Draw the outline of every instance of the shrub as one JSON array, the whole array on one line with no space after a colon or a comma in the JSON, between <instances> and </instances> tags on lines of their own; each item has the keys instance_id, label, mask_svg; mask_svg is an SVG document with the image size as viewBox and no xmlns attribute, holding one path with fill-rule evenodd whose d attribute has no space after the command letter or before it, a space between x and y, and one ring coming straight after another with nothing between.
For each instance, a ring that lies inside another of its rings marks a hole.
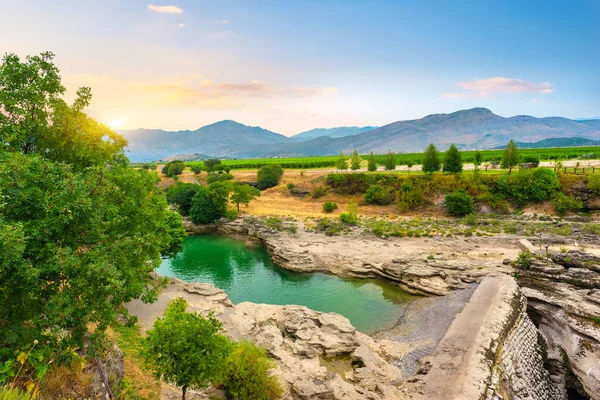
<instances>
[{"instance_id":1,"label":"shrub","mask_svg":"<svg viewBox=\"0 0 600 400\"><path fill-rule=\"evenodd\" d=\"M195 174L200 174L202 171L202 166L199 164L195 164L190 167L190 170Z\"/></svg>"},{"instance_id":2,"label":"shrub","mask_svg":"<svg viewBox=\"0 0 600 400\"><path fill-rule=\"evenodd\" d=\"M533 255L530 251L526 250L520 252L515 264L522 268L526 270L532 266L533 260Z\"/></svg>"},{"instance_id":3,"label":"shrub","mask_svg":"<svg viewBox=\"0 0 600 400\"><path fill-rule=\"evenodd\" d=\"M209 172L213 171L213 168L218 165L221 164L221 160L217 159L209 159L204 161L204 165L207 171Z\"/></svg>"},{"instance_id":4,"label":"shrub","mask_svg":"<svg viewBox=\"0 0 600 400\"><path fill-rule=\"evenodd\" d=\"M478 223L477 214L474 213L466 215L462 220L461 223L471 226L477 226Z\"/></svg>"},{"instance_id":5,"label":"shrub","mask_svg":"<svg viewBox=\"0 0 600 400\"><path fill-rule=\"evenodd\" d=\"M448 211L450 215L461 217L473 213L475 210L473 204L473 200L471 196L462 190L459 190L449 194L445 197L444 205Z\"/></svg>"},{"instance_id":6,"label":"shrub","mask_svg":"<svg viewBox=\"0 0 600 400\"><path fill-rule=\"evenodd\" d=\"M216 221L225 216L227 210L227 206L229 198L229 185L225 182L216 182L207 186L200 186L200 188L192 200L192 206L190 210L190 216L193 223L200 224L208 224Z\"/></svg>"},{"instance_id":7,"label":"shrub","mask_svg":"<svg viewBox=\"0 0 600 400\"><path fill-rule=\"evenodd\" d=\"M258 170L257 176L258 184L258 188L261 190L276 186L279 182L280 179L283 174L283 170L280 165L276 164L270 164L262 167Z\"/></svg>"},{"instance_id":8,"label":"shrub","mask_svg":"<svg viewBox=\"0 0 600 400\"><path fill-rule=\"evenodd\" d=\"M557 213L562 215L568 211L579 211L583 206L581 199L572 195L567 195L561 192L559 192L550 200L554 208Z\"/></svg>"},{"instance_id":9,"label":"shrub","mask_svg":"<svg viewBox=\"0 0 600 400\"><path fill-rule=\"evenodd\" d=\"M498 188L499 192L521 204L527 201L541 201L548 200L560 187L560 182L556 173L550 169L542 168L528 169L520 170L513 174L507 176L503 176L498 183Z\"/></svg>"},{"instance_id":10,"label":"shrub","mask_svg":"<svg viewBox=\"0 0 600 400\"><path fill-rule=\"evenodd\" d=\"M232 209L231 210L227 210L225 214L225 219L226 217L229 221L233 221L238 218L239 214L238 210Z\"/></svg>"},{"instance_id":11,"label":"shrub","mask_svg":"<svg viewBox=\"0 0 600 400\"><path fill-rule=\"evenodd\" d=\"M600 195L600 175L591 175L587 177L587 188L595 195Z\"/></svg>"},{"instance_id":12,"label":"shrub","mask_svg":"<svg viewBox=\"0 0 600 400\"><path fill-rule=\"evenodd\" d=\"M405 211L415 209L423 203L423 196L421 190L415 189L410 185L404 184L401 190L398 195L398 209L401 211Z\"/></svg>"},{"instance_id":13,"label":"shrub","mask_svg":"<svg viewBox=\"0 0 600 400\"><path fill-rule=\"evenodd\" d=\"M314 198L319 198L325 196L327 192L327 189L323 186L316 186L311 192L311 197Z\"/></svg>"},{"instance_id":14,"label":"shrub","mask_svg":"<svg viewBox=\"0 0 600 400\"><path fill-rule=\"evenodd\" d=\"M343 223L347 225L355 225L358 223L358 219L357 215L349 212L344 212L339 215L339 220Z\"/></svg>"},{"instance_id":15,"label":"shrub","mask_svg":"<svg viewBox=\"0 0 600 400\"><path fill-rule=\"evenodd\" d=\"M291 191L293 188L294 190L295 184L293 183L288 183L287 185L287 189Z\"/></svg>"},{"instance_id":16,"label":"shrub","mask_svg":"<svg viewBox=\"0 0 600 400\"><path fill-rule=\"evenodd\" d=\"M319 232L323 232L328 236L336 236L346 232L350 229L343 223L339 221L332 220L324 218L325 219L320 219L314 229Z\"/></svg>"},{"instance_id":17,"label":"shrub","mask_svg":"<svg viewBox=\"0 0 600 400\"><path fill-rule=\"evenodd\" d=\"M283 390L276 377L271 374L271 370L275 367L275 363L267 357L265 350L251 342L247 341L243 341L238 344L230 355L227 361L227 376L223 386L229 398L240 400L268 400L276 398L282 394Z\"/></svg>"},{"instance_id":18,"label":"shrub","mask_svg":"<svg viewBox=\"0 0 600 400\"><path fill-rule=\"evenodd\" d=\"M233 180L233 175L232 175L228 173L219 173L209 172L207 178L207 183L210 184L216 182L221 182L231 180Z\"/></svg>"},{"instance_id":19,"label":"shrub","mask_svg":"<svg viewBox=\"0 0 600 400\"><path fill-rule=\"evenodd\" d=\"M329 201L328 201L323 204L323 209L324 211L329 213L332 212L338 208L338 206L335 202Z\"/></svg>"},{"instance_id":20,"label":"shrub","mask_svg":"<svg viewBox=\"0 0 600 400\"><path fill-rule=\"evenodd\" d=\"M380 185L373 185L368 188L364 196L364 199L367 204L371 204L384 205L390 204L394 201L395 195L391 190Z\"/></svg>"}]
</instances>

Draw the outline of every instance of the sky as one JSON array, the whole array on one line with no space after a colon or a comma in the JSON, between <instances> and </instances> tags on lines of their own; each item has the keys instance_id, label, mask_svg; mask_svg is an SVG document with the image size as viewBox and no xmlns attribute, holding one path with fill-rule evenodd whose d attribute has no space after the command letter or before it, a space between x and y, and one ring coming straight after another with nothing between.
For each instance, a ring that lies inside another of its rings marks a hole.
<instances>
[{"instance_id":1,"label":"sky","mask_svg":"<svg viewBox=\"0 0 600 400\"><path fill-rule=\"evenodd\" d=\"M313 128L345 126L383 125L399 120L420 118L431 113L446 113L474 107L485 107L502 116L526 114L535 116L600 117L600 0L542 1L514 0L445 1L441 0L350 1L310 0L281 1L121 0L0 0L0 54L15 53L22 57L46 51L54 52L70 100L79 86L90 86L94 96L88 114L118 129L153 128L169 130L196 129L204 125L227 119L289 135Z\"/></svg>"}]
</instances>

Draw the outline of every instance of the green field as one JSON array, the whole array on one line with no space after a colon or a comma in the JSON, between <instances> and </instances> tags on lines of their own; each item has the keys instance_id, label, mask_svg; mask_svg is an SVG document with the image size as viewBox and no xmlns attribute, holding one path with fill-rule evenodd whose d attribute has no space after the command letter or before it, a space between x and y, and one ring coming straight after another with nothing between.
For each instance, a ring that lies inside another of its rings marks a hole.
<instances>
[{"instance_id":1,"label":"green field","mask_svg":"<svg viewBox=\"0 0 600 400\"><path fill-rule=\"evenodd\" d=\"M273 158L253 159L223 160L223 163L229 166L233 169L255 169L268 164L280 164L283 168L292 169L299 169L322 168L334 167L339 155L334 156L295 157L287 158ZM522 160L529 158L533 158L543 161L583 159L600 159L600 147L596 146L589 147L550 148L536 149L519 149L519 153ZM416 165L420 164L423 153L403 153L399 154L395 154L397 165L404 165L410 160ZM482 160L486 162L500 161L502 156L503 150L481 150ZM468 163L473 162L476 151L461 151L463 162ZM383 164L386 154L379 154L374 156L379 164ZM189 166L202 164L201 160L194 162L185 162ZM441 158L445 156L445 152L440 152ZM360 157L366 158L367 154ZM349 158L351 155L345 155Z\"/></svg>"}]
</instances>

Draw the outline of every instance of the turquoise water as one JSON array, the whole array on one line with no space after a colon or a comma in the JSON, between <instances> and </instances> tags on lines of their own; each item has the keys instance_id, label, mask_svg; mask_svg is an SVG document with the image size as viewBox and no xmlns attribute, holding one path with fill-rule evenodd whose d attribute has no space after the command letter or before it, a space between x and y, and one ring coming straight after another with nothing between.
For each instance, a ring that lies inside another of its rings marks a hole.
<instances>
[{"instance_id":1,"label":"turquoise water","mask_svg":"<svg viewBox=\"0 0 600 400\"><path fill-rule=\"evenodd\" d=\"M192 282L208 282L224 290L235 304L245 301L278 305L299 304L319 311L339 313L347 317L360 332L368 333L392 327L401 315L403 306L414 297L395 286L379 280L365 279L343 279L335 276L318 273L301 273L283 270L273 264L267 251L263 248L246 248L243 242L228 238L216 236L193 236L185 239L184 250L172 259L166 259L157 270L159 274Z\"/></svg>"}]
</instances>

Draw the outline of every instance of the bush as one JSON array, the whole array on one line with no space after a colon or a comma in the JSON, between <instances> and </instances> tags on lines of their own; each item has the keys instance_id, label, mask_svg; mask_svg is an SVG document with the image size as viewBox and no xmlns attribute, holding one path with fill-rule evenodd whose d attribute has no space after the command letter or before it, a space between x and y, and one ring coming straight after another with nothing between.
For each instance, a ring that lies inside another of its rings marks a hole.
<instances>
[{"instance_id":1,"label":"bush","mask_svg":"<svg viewBox=\"0 0 600 400\"><path fill-rule=\"evenodd\" d=\"M196 193L200 190L201 186L196 184L182 183L178 183L167 188L166 193L167 202L175 206L181 214L185 216L189 215L192 204L192 200Z\"/></svg>"},{"instance_id":2,"label":"bush","mask_svg":"<svg viewBox=\"0 0 600 400\"><path fill-rule=\"evenodd\" d=\"M225 216L228 220L229 221L233 221L238 218L239 214L239 212L238 211L234 209L231 209L226 211Z\"/></svg>"},{"instance_id":3,"label":"bush","mask_svg":"<svg viewBox=\"0 0 600 400\"><path fill-rule=\"evenodd\" d=\"M448 211L451 215L460 217L465 216L474 212L473 200L471 196L465 192L460 190L447 195L445 198L444 205Z\"/></svg>"},{"instance_id":4,"label":"bush","mask_svg":"<svg viewBox=\"0 0 600 400\"><path fill-rule=\"evenodd\" d=\"M323 186L316 186L311 192L311 197L314 198L319 198L325 196L327 193L327 189Z\"/></svg>"},{"instance_id":5,"label":"bush","mask_svg":"<svg viewBox=\"0 0 600 400\"><path fill-rule=\"evenodd\" d=\"M398 209L401 211L405 211L415 209L423 203L423 195L420 189L416 189L408 184L404 184L401 190L398 195Z\"/></svg>"},{"instance_id":6,"label":"bush","mask_svg":"<svg viewBox=\"0 0 600 400\"><path fill-rule=\"evenodd\" d=\"M228 398L239 400L268 400L276 398L282 394L283 390L276 377L271 374L271 371L275 366L274 362L267 357L265 350L251 342L247 341L243 341L238 344L230 355L227 361L228 372L224 385Z\"/></svg>"},{"instance_id":7,"label":"bush","mask_svg":"<svg viewBox=\"0 0 600 400\"><path fill-rule=\"evenodd\" d=\"M538 168L534 169L528 169L520 170L513 174L507 176L503 176L498 183L498 190L503 194L521 204L527 201L544 201L549 199L560 187L560 182L558 176L554 171L544 168Z\"/></svg>"},{"instance_id":8,"label":"bush","mask_svg":"<svg viewBox=\"0 0 600 400\"><path fill-rule=\"evenodd\" d=\"M287 185L287 189L291 191L293 188L294 190L295 184L293 183L288 183Z\"/></svg>"},{"instance_id":9,"label":"bush","mask_svg":"<svg viewBox=\"0 0 600 400\"><path fill-rule=\"evenodd\" d=\"M337 236L341 234L349 231L348 227L343 223L339 221L332 220L324 218L325 219L320 219L315 227L316 231L325 233L325 235L330 236Z\"/></svg>"},{"instance_id":10,"label":"bush","mask_svg":"<svg viewBox=\"0 0 600 400\"><path fill-rule=\"evenodd\" d=\"M219 173L209 172L207 178L207 184L211 184L215 182L221 182L231 180L233 180L233 175L232 175L228 173Z\"/></svg>"},{"instance_id":11,"label":"bush","mask_svg":"<svg viewBox=\"0 0 600 400\"><path fill-rule=\"evenodd\" d=\"M343 223L347 225L355 225L358 223L358 219L357 215L349 212L344 212L339 215L339 220Z\"/></svg>"},{"instance_id":12,"label":"bush","mask_svg":"<svg viewBox=\"0 0 600 400\"><path fill-rule=\"evenodd\" d=\"M217 159L209 159L204 161L204 165L207 171L209 172L213 171L214 167L221 164L221 160Z\"/></svg>"},{"instance_id":13,"label":"bush","mask_svg":"<svg viewBox=\"0 0 600 400\"><path fill-rule=\"evenodd\" d=\"M600 195L600 175L591 175L587 177L587 188L595 195Z\"/></svg>"},{"instance_id":14,"label":"bush","mask_svg":"<svg viewBox=\"0 0 600 400\"><path fill-rule=\"evenodd\" d=\"M202 171L202 166L198 164L191 166L190 169L194 174L200 174Z\"/></svg>"},{"instance_id":15,"label":"bush","mask_svg":"<svg viewBox=\"0 0 600 400\"><path fill-rule=\"evenodd\" d=\"M283 174L283 170L280 165L274 164L270 164L262 167L258 170L257 176L258 184L258 188L261 190L276 186L279 182L280 179Z\"/></svg>"},{"instance_id":16,"label":"bush","mask_svg":"<svg viewBox=\"0 0 600 400\"><path fill-rule=\"evenodd\" d=\"M182 161L178 160L174 160L174 161L169 162L163 167L162 172L165 176L170 177L174 177L182 173L185 167L185 165Z\"/></svg>"},{"instance_id":17,"label":"bush","mask_svg":"<svg viewBox=\"0 0 600 400\"><path fill-rule=\"evenodd\" d=\"M364 199L367 204L371 204L384 205L390 204L394 201L395 197L394 192L389 189L384 187L380 185L373 185L368 188L364 196Z\"/></svg>"},{"instance_id":18,"label":"bush","mask_svg":"<svg viewBox=\"0 0 600 400\"><path fill-rule=\"evenodd\" d=\"M332 212L338 208L338 206L335 202L329 201L328 201L323 204L323 210L328 213Z\"/></svg>"},{"instance_id":19,"label":"bush","mask_svg":"<svg viewBox=\"0 0 600 400\"><path fill-rule=\"evenodd\" d=\"M580 198L570 195L566 195L565 193L559 192L550 200L554 208L557 213L562 215L568 211L579 211L583 206L582 201Z\"/></svg>"}]
</instances>

